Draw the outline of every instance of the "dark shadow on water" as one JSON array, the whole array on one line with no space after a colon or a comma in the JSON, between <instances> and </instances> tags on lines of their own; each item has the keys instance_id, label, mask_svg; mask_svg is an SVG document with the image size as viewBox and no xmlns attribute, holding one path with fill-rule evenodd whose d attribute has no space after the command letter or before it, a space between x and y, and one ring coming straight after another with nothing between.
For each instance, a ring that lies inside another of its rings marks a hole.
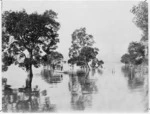
<instances>
[{"instance_id":1,"label":"dark shadow on water","mask_svg":"<svg viewBox=\"0 0 150 114\"><path fill-rule=\"evenodd\" d=\"M7 82L5 82L5 79L2 79L2 84L3 88L2 93L2 111L5 112L51 112L55 111L55 105L50 103L50 99L48 95L47 97L47 92L46 90L40 91L37 85L33 89L27 88L23 88L25 87L14 89L10 87L12 86L7 85Z\"/></svg>"}]
</instances>

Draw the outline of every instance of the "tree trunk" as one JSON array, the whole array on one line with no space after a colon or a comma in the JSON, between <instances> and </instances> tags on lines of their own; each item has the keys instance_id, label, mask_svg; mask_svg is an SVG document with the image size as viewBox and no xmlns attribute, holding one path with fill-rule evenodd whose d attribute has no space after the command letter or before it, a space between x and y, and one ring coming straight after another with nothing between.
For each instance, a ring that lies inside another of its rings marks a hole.
<instances>
[{"instance_id":1,"label":"tree trunk","mask_svg":"<svg viewBox=\"0 0 150 114\"><path fill-rule=\"evenodd\" d=\"M26 87L28 88L32 88L32 82L33 74L32 69L32 65L30 63L30 68L29 69L27 78L26 83Z\"/></svg>"},{"instance_id":2,"label":"tree trunk","mask_svg":"<svg viewBox=\"0 0 150 114\"><path fill-rule=\"evenodd\" d=\"M33 54L32 56L32 51L28 52L30 53L30 59L29 68L27 72L28 72L28 74L26 82L26 88L32 88L32 80L33 76L32 67L32 58Z\"/></svg>"}]
</instances>

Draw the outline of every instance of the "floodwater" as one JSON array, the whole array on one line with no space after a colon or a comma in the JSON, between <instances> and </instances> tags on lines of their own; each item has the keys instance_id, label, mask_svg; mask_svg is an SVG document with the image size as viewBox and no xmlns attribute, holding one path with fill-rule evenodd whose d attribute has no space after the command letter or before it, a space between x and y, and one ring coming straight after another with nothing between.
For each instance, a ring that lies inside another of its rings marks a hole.
<instances>
[{"instance_id":1,"label":"floodwater","mask_svg":"<svg viewBox=\"0 0 150 114\"><path fill-rule=\"evenodd\" d=\"M25 84L26 73L19 68L12 66L7 72L3 73L3 77L7 79L7 84L10 85L8 92L3 92L3 111L6 112L17 112L15 111L23 112L27 111L32 112L36 111L41 112L82 112L143 112L147 111L148 107L148 95L147 93L148 87L146 78L132 76L128 71L123 69L122 64L116 63L106 63L102 69L92 70L88 73L80 72L73 72L69 74L59 73L54 73L53 75L48 71L41 68L37 69L34 69L33 87L39 85L33 90L28 90L28 92L22 91L24 90L17 91L20 88ZM12 89L17 90L16 94L12 94Z\"/></svg>"}]
</instances>

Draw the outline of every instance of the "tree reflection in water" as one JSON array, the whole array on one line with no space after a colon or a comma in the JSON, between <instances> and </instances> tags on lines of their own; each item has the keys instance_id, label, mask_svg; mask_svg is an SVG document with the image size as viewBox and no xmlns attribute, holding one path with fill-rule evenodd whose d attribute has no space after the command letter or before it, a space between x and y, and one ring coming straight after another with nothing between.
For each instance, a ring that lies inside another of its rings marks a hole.
<instances>
[{"instance_id":1,"label":"tree reflection in water","mask_svg":"<svg viewBox=\"0 0 150 114\"><path fill-rule=\"evenodd\" d=\"M28 88L24 88L24 87L16 89L12 89L11 86L10 86L5 83L4 84L5 80L4 78L2 81L3 88L2 101L2 111L5 112L49 112L54 111L55 107L55 106L50 103L50 100L48 96L47 97L47 93L46 89L40 92L37 85L36 87L32 89Z\"/></svg>"},{"instance_id":2,"label":"tree reflection in water","mask_svg":"<svg viewBox=\"0 0 150 114\"><path fill-rule=\"evenodd\" d=\"M60 73L54 73L54 72L49 70L43 69L41 73L42 78L48 83L51 84L60 83L63 79L63 75Z\"/></svg>"},{"instance_id":3,"label":"tree reflection in water","mask_svg":"<svg viewBox=\"0 0 150 114\"><path fill-rule=\"evenodd\" d=\"M69 75L70 79L69 84L69 90L71 93L71 104L73 109L76 110L84 110L86 108L91 106L92 104L92 94L97 92L98 90L95 82L97 82L93 79L90 79L89 76L89 72L85 73L84 71L77 71L77 73L75 74L71 74Z\"/></svg>"},{"instance_id":4,"label":"tree reflection in water","mask_svg":"<svg viewBox=\"0 0 150 114\"><path fill-rule=\"evenodd\" d=\"M128 82L128 87L131 89L137 89L143 87L144 83L144 77L143 76L139 76L139 72L136 71L136 69L128 67L129 66L123 66L121 70L122 70L122 74L123 73L126 78L127 76Z\"/></svg>"}]
</instances>

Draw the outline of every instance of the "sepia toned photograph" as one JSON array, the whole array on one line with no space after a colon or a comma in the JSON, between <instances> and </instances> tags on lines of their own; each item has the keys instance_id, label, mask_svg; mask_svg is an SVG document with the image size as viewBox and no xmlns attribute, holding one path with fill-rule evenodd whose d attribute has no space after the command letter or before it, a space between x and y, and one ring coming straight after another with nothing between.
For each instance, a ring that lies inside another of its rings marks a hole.
<instances>
[{"instance_id":1,"label":"sepia toned photograph","mask_svg":"<svg viewBox=\"0 0 150 114\"><path fill-rule=\"evenodd\" d=\"M118 113L130 113L149 112L149 97L148 60L149 62L148 54L148 0L136 1L102 1L82 0L72 1L58 0L54 1L50 0L1 0L1 32L2 36L1 43L1 69L2 79L1 92L1 102L2 100L1 111L4 113L76 113L107 113L111 112Z\"/></svg>"}]
</instances>

